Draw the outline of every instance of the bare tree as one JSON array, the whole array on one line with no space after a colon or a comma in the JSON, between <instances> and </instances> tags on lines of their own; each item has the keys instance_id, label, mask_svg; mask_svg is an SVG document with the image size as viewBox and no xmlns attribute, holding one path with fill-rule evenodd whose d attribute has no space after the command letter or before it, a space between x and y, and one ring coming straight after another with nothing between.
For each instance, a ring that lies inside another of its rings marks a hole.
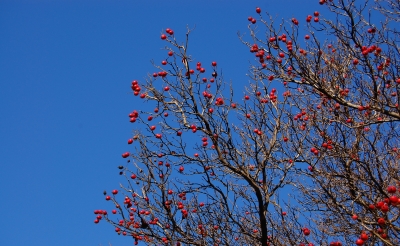
<instances>
[{"instance_id":1,"label":"bare tree","mask_svg":"<svg viewBox=\"0 0 400 246\"><path fill-rule=\"evenodd\" d=\"M96 223L102 218L114 225L118 234L129 235L150 245L292 245L400 245L399 204L399 133L400 109L398 104L400 84L398 34L396 29L400 11L399 2L394 0L369 2L320 0L325 10L306 17L304 26L296 18L278 23L269 15L256 8L259 19L249 18L250 43L247 36L239 36L255 55L256 61L249 69L250 84L244 90L226 83L215 62L205 66L191 57L188 48L190 29L183 44L176 40L171 29L160 37L167 42L168 55L162 66L154 65L160 72L148 75L145 83L132 82L133 93L143 100L156 105L154 112L133 111L129 120L144 127L136 131L132 140L136 150L122 154L129 162L120 168L127 181L118 192L125 195L124 202L118 200L117 189L105 197L116 205L113 216L98 209ZM334 20L324 18L323 11L336 15ZM265 35L259 36L263 27Z\"/></svg>"}]
</instances>

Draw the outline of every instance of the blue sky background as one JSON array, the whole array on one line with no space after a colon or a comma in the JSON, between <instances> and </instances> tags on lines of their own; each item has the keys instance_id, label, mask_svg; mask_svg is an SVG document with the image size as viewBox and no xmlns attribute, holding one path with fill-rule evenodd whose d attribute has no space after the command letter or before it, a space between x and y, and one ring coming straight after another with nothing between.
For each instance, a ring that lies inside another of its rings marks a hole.
<instances>
[{"instance_id":1,"label":"blue sky background","mask_svg":"<svg viewBox=\"0 0 400 246\"><path fill-rule=\"evenodd\" d=\"M247 16L257 17L254 7L258 6L279 18L297 17L303 24L306 15L322 9L317 0L297 1L290 0L272 1L234 1L230 0L198 1L193 0L123 1L88 0L84 1L36 1L0 0L0 198L0 209L2 213L0 221L0 245L10 246L17 245L109 245L132 245L134 240L117 235L112 226L104 222L95 226L93 210L109 208L101 192L117 188L121 180L117 166L125 163L120 154L129 150L127 142L134 127L127 116L133 109L143 108L139 99L131 95L130 82L134 79L143 80L147 73L155 70L149 61L161 62L166 56L165 44L160 38L161 31L171 27L182 41L188 25L197 28L192 32L189 51L195 59L207 64L214 60L218 62L219 69L223 69L225 79L240 87L249 84L245 74L252 56L237 37L237 32L247 33Z\"/></svg>"}]
</instances>

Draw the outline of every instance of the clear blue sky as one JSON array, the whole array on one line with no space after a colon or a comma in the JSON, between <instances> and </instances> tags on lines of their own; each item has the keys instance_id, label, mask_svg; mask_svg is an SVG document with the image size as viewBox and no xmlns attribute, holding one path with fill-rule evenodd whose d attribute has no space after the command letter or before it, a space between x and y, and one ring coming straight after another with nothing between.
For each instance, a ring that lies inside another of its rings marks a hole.
<instances>
[{"instance_id":1,"label":"clear blue sky","mask_svg":"<svg viewBox=\"0 0 400 246\"><path fill-rule=\"evenodd\" d=\"M105 222L95 225L93 209L109 208L101 192L117 188L120 181L117 166L123 164L121 153L129 150L126 142L134 126L130 123L127 114L136 108L140 108L139 101L130 94L130 82L134 79L142 80L147 73L155 70L150 63L151 58L159 63L165 57L164 42L159 39L162 30L172 28L179 37L183 38L187 26L196 28L191 37L190 52L196 59L206 63L216 60L227 78L237 85L247 85L248 81L244 75L247 71L248 61L254 59L237 37L237 32L247 33L248 15L256 17L255 6L280 18L298 17L303 23L307 14L321 9L317 0L297 1L253 1L227 0L197 1L193 0L145 1L132 0L120 1L91 0L67 1L34 0L30 1L0 0L0 169L0 209L2 213L0 221L0 245L8 246L21 245L39 246L52 245L130 245L133 241L116 234L113 227Z\"/></svg>"}]
</instances>

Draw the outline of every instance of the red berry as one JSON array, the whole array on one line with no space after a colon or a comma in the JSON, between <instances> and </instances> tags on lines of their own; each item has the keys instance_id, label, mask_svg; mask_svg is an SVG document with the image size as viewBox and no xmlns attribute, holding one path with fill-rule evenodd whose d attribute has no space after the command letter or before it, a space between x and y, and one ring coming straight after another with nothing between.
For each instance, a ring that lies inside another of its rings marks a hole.
<instances>
[{"instance_id":1,"label":"red berry","mask_svg":"<svg viewBox=\"0 0 400 246\"><path fill-rule=\"evenodd\" d=\"M260 14L261 12L261 10L258 6L256 9L256 13Z\"/></svg>"},{"instance_id":2,"label":"red berry","mask_svg":"<svg viewBox=\"0 0 400 246\"><path fill-rule=\"evenodd\" d=\"M379 225L384 225L386 223L384 218L379 218L378 221L377 221Z\"/></svg>"},{"instance_id":3,"label":"red berry","mask_svg":"<svg viewBox=\"0 0 400 246\"><path fill-rule=\"evenodd\" d=\"M391 203L391 204L396 205L397 204L399 200L397 196L391 196L389 199Z\"/></svg>"},{"instance_id":4,"label":"red berry","mask_svg":"<svg viewBox=\"0 0 400 246\"><path fill-rule=\"evenodd\" d=\"M364 241L368 240L368 235L366 233L362 233L360 236L360 240L361 239Z\"/></svg>"},{"instance_id":5,"label":"red berry","mask_svg":"<svg viewBox=\"0 0 400 246\"><path fill-rule=\"evenodd\" d=\"M162 40L164 40L168 37L164 34L162 34L161 37Z\"/></svg>"},{"instance_id":6,"label":"red berry","mask_svg":"<svg viewBox=\"0 0 400 246\"><path fill-rule=\"evenodd\" d=\"M302 231L303 229L303 234L306 236L310 235L310 230L307 228L303 228Z\"/></svg>"},{"instance_id":7,"label":"red berry","mask_svg":"<svg viewBox=\"0 0 400 246\"><path fill-rule=\"evenodd\" d=\"M394 186L388 186L387 191L390 193L395 193L396 191L396 187Z\"/></svg>"},{"instance_id":8,"label":"red berry","mask_svg":"<svg viewBox=\"0 0 400 246\"><path fill-rule=\"evenodd\" d=\"M356 245L363 245L364 243L365 242L361 239L357 239L356 241Z\"/></svg>"}]
</instances>

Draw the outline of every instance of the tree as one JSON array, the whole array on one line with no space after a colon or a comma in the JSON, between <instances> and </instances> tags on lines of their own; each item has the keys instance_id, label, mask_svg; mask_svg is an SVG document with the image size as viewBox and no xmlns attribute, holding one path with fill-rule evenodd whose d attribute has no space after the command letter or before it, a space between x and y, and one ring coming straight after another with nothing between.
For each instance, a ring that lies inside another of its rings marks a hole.
<instances>
[{"instance_id":1,"label":"tree","mask_svg":"<svg viewBox=\"0 0 400 246\"><path fill-rule=\"evenodd\" d=\"M160 72L148 75L145 83L132 82L132 89L135 96L155 105L155 112L143 112L138 109L129 114L130 121L142 126L127 143L136 145L133 153L127 152L121 156L127 159L127 164L119 167L127 182L109 195L105 193L106 199L112 201L116 208L111 216L103 210L95 210L97 224L101 218L115 226L117 234L133 236L136 244L140 239L150 245L314 245L400 245L399 199L399 126L400 116L399 33L396 28L400 15L400 2L393 0L360 3L353 0L320 1L327 16L335 16L333 20L324 18L318 11L306 17L304 25L295 18L277 24L271 16L256 7L257 19L249 17L250 42L240 35L242 41L257 58L249 70L252 83L244 89L225 82L215 62L205 66L191 57L188 48L190 29L183 45L175 39L173 31L169 29L161 37L168 45L168 55L162 66L154 65ZM259 35L259 28L265 28L265 35ZM123 193L124 200L119 201L118 193Z\"/></svg>"}]
</instances>

